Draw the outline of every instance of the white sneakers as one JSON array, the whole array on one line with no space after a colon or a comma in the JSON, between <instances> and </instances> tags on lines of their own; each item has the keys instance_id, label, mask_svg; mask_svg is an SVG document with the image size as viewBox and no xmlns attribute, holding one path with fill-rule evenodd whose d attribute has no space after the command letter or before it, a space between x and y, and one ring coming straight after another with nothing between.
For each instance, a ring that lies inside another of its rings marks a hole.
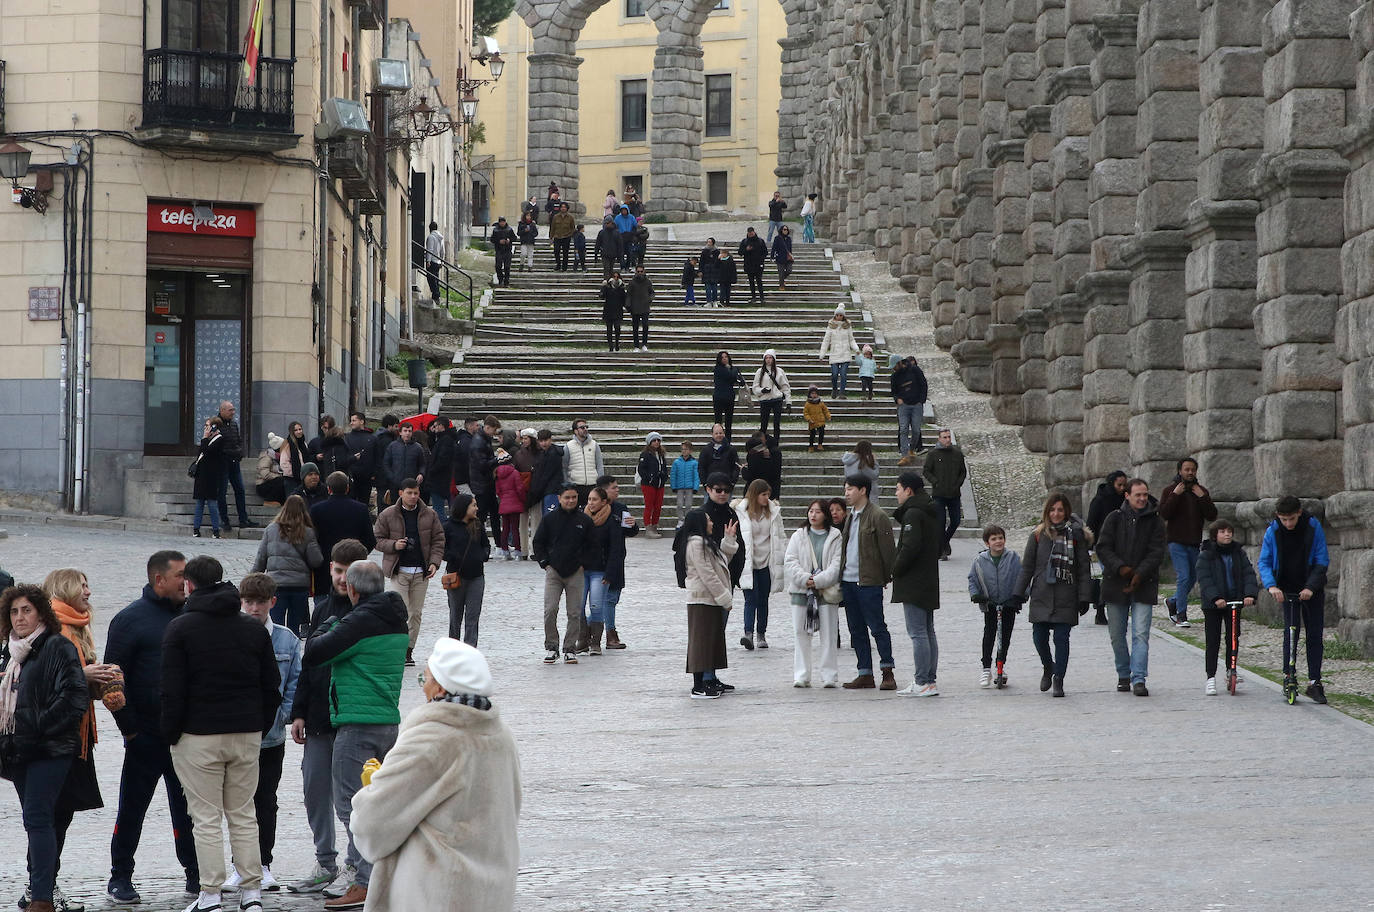
<instances>
[{"instance_id":1,"label":"white sneakers","mask_svg":"<svg viewBox=\"0 0 1374 912\"><path fill-rule=\"evenodd\" d=\"M1209 696L1213 696L1217 695L1216 679L1213 677L1207 679L1205 687L1205 695Z\"/></svg>"},{"instance_id":2,"label":"white sneakers","mask_svg":"<svg viewBox=\"0 0 1374 912\"><path fill-rule=\"evenodd\" d=\"M911 684L896 692L903 696L923 697L938 696L938 689L935 683L923 685L917 684L914 679Z\"/></svg>"},{"instance_id":3,"label":"white sneakers","mask_svg":"<svg viewBox=\"0 0 1374 912\"><path fill-rule=\"evenodd\" d=\"M795 680L794 683L794 688L810 688L811 684L809 680Z\"/></svg>"},{"instance_id":4,"label":"white sneakers","mask_svg":"<svg viewBox=\"0 0 1374 912\"><path fill-rule=\"evenodd\" d=\"M982 688L989 688L992 683L992 672L990 668L983 668L980 675L979 686Z\"/></svg>"},{"instance_id":5,"label":"white sneakers","mask_svg":"<svg viewBox=\"0 0 1374 912\"><path fill-rule=\"evenodd\" d=\"M269 866L263 864L260 891L272 892L280 890L280 884L271 873ZM241 873L236 867L232 867L229 875L222 887L222 892L235 892L239 890L243 879Z\"/></svg>"}]
</instances>

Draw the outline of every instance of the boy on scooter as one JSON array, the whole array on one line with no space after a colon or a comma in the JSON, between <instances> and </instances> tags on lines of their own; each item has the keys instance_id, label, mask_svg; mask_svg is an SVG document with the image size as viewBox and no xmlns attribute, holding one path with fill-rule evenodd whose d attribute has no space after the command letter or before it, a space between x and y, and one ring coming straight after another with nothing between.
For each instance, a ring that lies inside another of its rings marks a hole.
<instances>
[{"instance_id":1,"label":"boy on scooter","mask_svg":"<svg viewBox=\"0 0 1374 912\"><path fill-rule=\"evenodd\" d=\"M1004 669L1011 634L1020 604L1015 595L1015 586L1021 570L1021 561L1016 552L1006 549L1006 531L997 525L987 525L981 535L987 548L976 557L968 575L970 599L980 607L984 615L984 629L982 643L982 668L979 687L987 688L993 684L992 664L993 649L997 636L998 615L997 606L1001 605L1001 641L997 653L997 685L999 689L1007 684Z\"/></svg>"},{"instance_id":2,"label":"boy on scooter","mask_svg":"<svg viewBox=\"0 0 1374 912\"><path fill-rule=\"evenodd\" d=\"M1284 675L1296 675L1296 665L1291 638L1303 627L1307 636L1306 651L1309 681L1305 694L1317 704L1327 703L1321 679L1321 666L1323 655L1324 593L1329 563L1326 539L1321 523L1306 511L1296 496L1286 495L1279 498L1276 505L1276 519L1270 523L1264 534L1258 565L1261 583L1281 605L1284 613Z\"/></svg>"}]
</instances>

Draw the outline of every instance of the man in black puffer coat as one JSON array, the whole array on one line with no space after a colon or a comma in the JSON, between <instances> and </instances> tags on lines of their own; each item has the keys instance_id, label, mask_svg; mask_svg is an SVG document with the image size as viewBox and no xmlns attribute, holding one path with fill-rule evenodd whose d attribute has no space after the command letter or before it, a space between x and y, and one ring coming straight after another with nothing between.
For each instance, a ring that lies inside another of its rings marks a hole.
<instances>
[{"instance_id":1,"label":"man in black puffer coat","mask_svg":"<svg viewBox=\"0 0 1374 912\"><path fill-rule=\"evenodd\" d=\"M185 577L188 596L184 612L167 626L162 653L162 735L171 747L173 765L186 791L200 871L200 908L214 908L226 878L221 822L227 823L244 905L260 897L262 867L253 799L257 788L261 739L274 725L280 701L280 675L269 632L262 624L242 613L239 593L232 583L223 580L223 566L213 557L199 556L186 563Z\"/></svg>"}]
</instances>

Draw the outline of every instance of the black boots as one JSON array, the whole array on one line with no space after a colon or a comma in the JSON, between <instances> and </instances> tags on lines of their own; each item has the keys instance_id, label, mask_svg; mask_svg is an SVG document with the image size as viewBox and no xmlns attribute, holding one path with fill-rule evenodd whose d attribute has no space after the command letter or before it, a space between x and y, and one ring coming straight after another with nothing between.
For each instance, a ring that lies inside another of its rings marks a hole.
<instances>
[{"instance_id":1,"label":"black boots","mask_svg":"<svg viewBox=\"0 0 1374 912\"><path fill-rule=\"evenodd\" d=\"M1042 677L1040 681L1040 691L1043 692L1049 691L1052 685L1054 678L1052 666L1044 666Z\"/></svg>"}]
</instances>

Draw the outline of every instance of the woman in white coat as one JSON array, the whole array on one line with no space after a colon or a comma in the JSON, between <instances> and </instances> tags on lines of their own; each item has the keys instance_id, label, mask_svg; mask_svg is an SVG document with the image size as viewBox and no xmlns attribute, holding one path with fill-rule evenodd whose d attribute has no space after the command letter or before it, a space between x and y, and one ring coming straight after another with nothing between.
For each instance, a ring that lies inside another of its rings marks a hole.
<instances>
[{"instance_id":1,"label":"woman in white coat","mask_svg":"<svg viewBox=\"0 0 1374 912\"><path fill-rule=\"evenodd\" d=\"M764 354L762 366L755 373L751 388L754 398L760 409L760 432L766 433L769 415L773 417L773 439L780 439L780 424L783 407L791 402L791 389L786 373L777 363L775 350L769 348Z\"/></svg>"},{"instance_id":2,"label":"woman in white coat","mask_svg":"<svg viewBox=\"0 0 1374 912\"><path fill-rule=\"evenodd\" d=\"M744 569L739 580L744 593L744 634L739 643L747 650L767 649L768 602L773 586L781 583L786 542L781 507L771 499L771 488L766 480L755 478L747 487L745 497L732 504L739 518L739 532L745 548Z\"/></svg>"},{"instance_id":3,"label":"woman in white coat","mask_svg":"<svg viewBox=\"0 0 1374 912\"><path fill-rule=\"evenodd\" d=\"M827 325L819 353L822 360L828 360L831 372L832 398L846 398L847 376L850 365L859 348L856 342L852 325L846 316L845 305L837 305L834 315Z\"/></svg>"},{"instance_id":4,"label":"woman in white coat","mask_svg":"<svg viewBox=\"0 0 1374 912\"><path fill-rule=\"evenodd\" d=\"M371 760L364 766L364 787L354 795L350 828L360 853L375 863L364 908L370 912L414 912L418 910L452 909L467 912L512 912L519 861L517 823L521 800L519 761L514 739L490 701L492 678L487 662L476 648L447 636L437 641L421 680L427 702L411 711L402 723L397 740L381 766Z\"/></svg>"},{"instance_id":5,"label":"woman in white coat","mask_svg":"<svg viewBox=\"0 0 1374 912\"><path fill-rule=\"evenodd\" d=\"M784 560L784 573L792 607L795 640L794 649L794 687L810 687L813 669L811 635L818 632L820 640L820 666L822 685L827 688L835 688L839 681L837 643L842 541L841 531L832 525L826 499L812 500L808 508L806 525L796 531L788 543ZM816 616L807 618L813 607ZM815 604L810 605L812 594Z\"/></svg>"}]
</instances>

